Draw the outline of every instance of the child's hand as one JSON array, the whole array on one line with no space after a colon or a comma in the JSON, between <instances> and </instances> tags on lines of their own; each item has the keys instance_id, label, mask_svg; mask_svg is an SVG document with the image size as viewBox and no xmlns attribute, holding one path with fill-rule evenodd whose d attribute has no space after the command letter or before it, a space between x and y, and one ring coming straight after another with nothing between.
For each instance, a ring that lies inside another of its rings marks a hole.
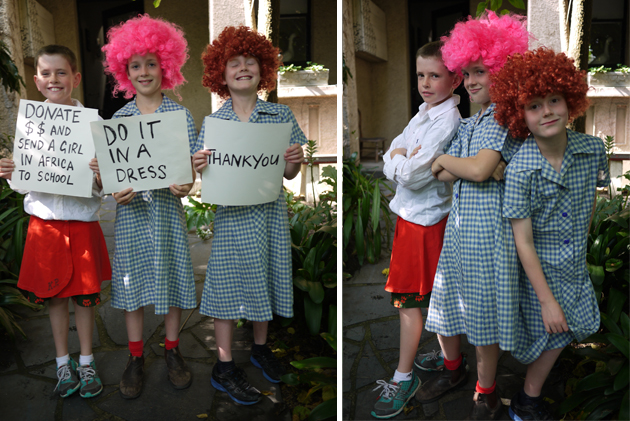
<instances>
[{"instance_id":1,"label":"child's hand","mask_svg":"<svg viewBox=\"0 0 630 421\"><path fill-rule=\"evenodd\" d=\"M569 330L564 313L558 302L554 299L553 301L546 303L541 304L543 322L546 330L548 334L566 332Z\"/></svg>"},{"instance_id":2,"label":"child's hand","mask_svg":"<svg viewBox=\"0 0 630 421\"><path fill-rule=\"evenodd\" d=\"M169 188L172 194L179 198L182 198L187 196L191 189L193 184L189 183L190 184L181 185L173 184L169 185Z\"/></svg>"},{"instance_id":3,"label":"child's hand","mask_svg":"<svg viewBox=\"0 0 630 421\"><path fill-rule=\"evenodd\" d=\"M304 160L304 153L301 145L297 143L287 149L284 154L284 158L286 162L297 164L302 164Z\"/></svg>"},{"instance_id":4,"label":"child's hand","mask_svg":"<svg viewBox=\"0 0 630 421\"><path fill-rule=\"evenodd\" d=\"M493 176L491 177L497 181L499 181L503 180L504 172L507 165L505 161L501 159L499 162L492 175Z\"/></svg>"},{"instance_id":5,"label":"child's hand","mask_svg":"<svg viewBox=\"0 0 630 421\"><path fill-rule=\"evenodd\" d=\"M415 148L414 148L410 155L410 158L416 155L420 149L421 149L422 145L419 145Z\"/></svg>"},{"instance_id":6,"label":"child's hand","mask_svg":"<svg viewBox=\"0 0 630 421\"><path fill-rule=\"evenodd\" d=\"M399 154L406 157L407 151L405 148L397 148L393 150L392 151L390 154L390 158L392 158L393 159L395 155Z\"/></svg>"},{"instance_id":7,"label":"child's hand","mask_svg":"<svg viewBox=\"0 0 630 421\"><path fill-rule=\"evenodd\" d=\"M434 177L436 178L438 177L438 173L444 169L444 168L440 163L440 157L438 157L433 163L431 169L432 172Z\"/></svg>"},{"instance_id":8,"label":"child's hand","mask_svg":"<svg viewBox=\"0 0 630 421\"><path fill-rule=\"evenodd\" d=\"M112 195L117 202L117 203L121 205L125 205L131 202L131 200L135 197L136 193L134 192L132 187L130 187L117 193L112 193Z\"/></svg>"},{"instance_id":9,"label":"child's hand","mask_svg":"<svg viewBox=\"0 0 630 421\"><path fill-rule=\"evenodd\" d=\"M192 159L195 170L199 173L201 173L202 169L208 164L208 157L213 153L209 150L199 150L193 155Z\"/></svg>"},{"instance_id":10,"label":"child's hand","mask_svg":"<svg viewBox=\"0 0 630 421\"><path fill-rule=\"evenodd\" d=\"M95 174L100 175L99 167L98 163L97 158L92 158L89 163L89 167Z\"/></svg>"},{"instance_id":11,"label":"child's hand","mask_svg":"<svg viewBox=\"0 0 630 421\"><path fill-rule=\"evenodd\" d=\"M0 177L10 180L15 169L15 165L13 160L7 158L4 158L0 159Z\"/></svg>"}]
</instances>

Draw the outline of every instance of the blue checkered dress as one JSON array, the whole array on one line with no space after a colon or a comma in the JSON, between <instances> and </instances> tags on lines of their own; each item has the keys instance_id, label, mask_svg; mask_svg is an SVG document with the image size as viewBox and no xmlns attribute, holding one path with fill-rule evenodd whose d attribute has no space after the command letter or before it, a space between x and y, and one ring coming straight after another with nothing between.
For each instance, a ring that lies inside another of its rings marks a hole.
<instances>
[{"instance_id":1,"label":"blue checkered dress","mask_svg":"<svg viewBox=\"0 0 630 421\"><path fill-rule=\"evenodd\" d=\"M561 333L549 334L545 331L539 301L524 271L520 274L520 308L518 322L517 348L511 353L522 363L528 364L536 360L543 351L564 347L574 339L579 341L598 331L600 324L600 315L593 287L586 268L587 236L597 186L602 187L611 183L603 142L599 138L568 130L568 144L564 155L560 175L541 154L533 137L527 139L506 170L506 187L503 214L506 218L531 218L535 247L547 282L555 298L563 309L570 331Z\"/></svg>"},{"instance_id":2,"label":"blue checkered dress","mask_svg":"<svg viewBox=\"0 0 630 421\"><path fill-rule=\"evenodd\" d=\"M517 259L510 224L501 217L504 184L491 179L478 183L460 179L453 184L453 203L445 231L444 242L436 272L427 320L426 329L444 336L466 334L470 343L476 346L483 346L498 343L502 349L509 350L515 347L514 327L518 309L516 273ZM462 120L457 134L448 151L449 155L462 158L474 156L482 149L498 150L508 162L521 144L507 135L507 129L499 125L494 118L494 103L480 116L481 111L472 117Z\"/></svg>"},{"instance_id":3,"label":"blue checkered dress","mask_svg":"<svg viewBox=\"0 0 630 421\"><path fill-rule=\"evenodd\" d=\"M286 204L284 194L280 191L277 201L251 206L219 206L215 215L212 249L208 264L200 311L202 314L221 319L232 319L243 318L254 321L272 320L272 313L285 317L293 317L293 293L290 237ZM292 123L293 127L290 144L306 144L306 139L289 108L285 105L270 103L258 100L249 120L250 123ZM240 121L232 108L232 102L230 98L211 118ZM201 142L204 137L204 125L198 135Z\"/></svg>"},{"instance_id":4,"label":"blue checkered dress","mask_svg":"<svg viewBox=\"0 0 630 421\"><path fill-rule=\"evenodd\" d=\"M155 314L168 314L170 306L187 309L196 307L196 294L187 234L184 210L180 199L174 196L168 188L139 192L128 205L117 205L115 227L115 251L113 265L112 292L112 307L132 311L150 304L155 304ZM201 147L197 145L197 132L192 116L186 108L163 96L163 101L156 113L185 110L187 114L187 122L190 151L191 155ZM142 115L133 100L114 114L113 118Z\"/></svg>"}]
</instances>

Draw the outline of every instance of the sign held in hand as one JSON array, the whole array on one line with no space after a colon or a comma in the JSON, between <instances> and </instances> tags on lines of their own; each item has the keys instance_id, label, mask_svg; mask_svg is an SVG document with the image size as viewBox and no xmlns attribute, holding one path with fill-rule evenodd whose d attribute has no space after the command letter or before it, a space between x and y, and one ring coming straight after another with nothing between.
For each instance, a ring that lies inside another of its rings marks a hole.
<instances>
[{"instance_id":1,"label":"sign held in hand","mask_svg":"<svg viewBox=\"0 0 630 421\"><path fill-rule=\"evenodd\" d=\"M13 159L15 163L15 171L12 176L12 185L18 189L71 196L92 197L93 173L89 167L89 162L94 156L94 152L89 123L98 119L98 110L86 108L33 101L21 99L19 106L14 144Z\"/></svg>"},{"instance_id":2,"label":"sign held in hand","mask_svg":"<svg viewBox=\"0 0 630 421\"><path fill-rule=\"evenodd\" d=\"M202 171L202 201L206 203L237 206L261 204L277 200L280 194L285 166L284 153L289 146L292 128L292 123L267 124L245 123L206 117L204 121L205 129L204 148L213 152L208 158L208 165Z\"/></svg>"},{"instance_id":3,"label":"sign held in hand","mask_svg":"<svg viewBox=\"0 0 630 421\"><path fill-rule=\"evenodd\" d=\"M185 110L128 117L90 123L102 181L104 194L115 193L130 187L137 191L165 188L172 184L181 184L193 183L188 135L186 114Z\"/></svg>"}]
</instances>

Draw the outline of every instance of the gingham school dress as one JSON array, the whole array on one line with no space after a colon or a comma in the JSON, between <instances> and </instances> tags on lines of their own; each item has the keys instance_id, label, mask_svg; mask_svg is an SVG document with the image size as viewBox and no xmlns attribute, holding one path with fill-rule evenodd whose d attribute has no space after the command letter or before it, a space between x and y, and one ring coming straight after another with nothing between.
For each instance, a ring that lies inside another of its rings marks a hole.
<instances>
[{"instance_id":1,"label":"gingham school dress","mask_svg":"<svg viewBox=\"0 0 630 421\"><path fill-rule=\"evenodd\" d=\"M187 309L196 307L196 294L187 234L184 210L180 199L174 196L168 188L138 192L128 205L117 205L115 228L115 251L113 265L112 292L112 307L131 311L151 304L155 304L155 314L168 314L170 306ZM190 151L191 155L201 147L197 145L197 133L193 118L186 108L163 96L163 102L154 113L185 110L187 115L187 125ZM134 99L114 114L113 118L141 115Z\"/></svg>"},{"instance_id":2,"label":"gingham school dress","mask_svg":"<svg viewBox=\"0 0 630 421\"><path fill-rule=\"evenodd\" d=\"M541 314L541 308L535 292L525 273L521 272L519 283L521 295L518 322L517 347L512 353L522 364L528 364L536 360L543 351L564 347L574 339L579 341L598 331L600 324L600 315L594 291L586 268L587 234L597 186L602 187L610 183L609 169L602 140L596 137L567 130L568 142L559 174L541 154L533 137L527 139L506 170L506 187L503 214L506 218L531 218L535 248L548 284L555 298L563 309L570 332L548 334L545 330Z\"/></svg>"},{"instance_id":3,"label":"gingham school dress","mask_svg":"<svg viewBox=\"0 0 630 421\"><path fill-rule=\"evenodd\" d=\"M290 236L286 203L281 189L277 201L251 206L219 206L215 215L212 249L207 268L206 278L199 313L221 319L232 319L243 318L253 321L267 321L272 319L272 313L285 317L293 317L293 292ZM290 109L285 105L269 103L259 99L249 119L249 123L293 123L290 144L306 144L306 139ZM211 118L240 121L232 108L232 100L228 99L218 111L212 114ZM205 125L201 127L199 139L203 141Z\"/></svg>"},{"instance_id":4,"label":"gingham school dress","mask_svg":"<svg viewBox=\"0 0 630 421\"><path fill-rule=\"evenodd\" d=\"M427 330L446 336L466 334L470 343L476 346L483 346L498 343L503 350L513 349L515 345L514 327L518 308L516 273L509 273L517 270L517 260L510 224L501 215L504 184L491 179L478 183L460 179L453 184L452 206L446 228L443 246L435 277L426 326ZM482 149L498 150L508 162L521 144L507 135L507 129L499 125L494 118L494 103L484 113L479 117L481 111L472 117L462 120L457 134L447 153L458 158L474 156Z\"/></svg>"}]
</instances>

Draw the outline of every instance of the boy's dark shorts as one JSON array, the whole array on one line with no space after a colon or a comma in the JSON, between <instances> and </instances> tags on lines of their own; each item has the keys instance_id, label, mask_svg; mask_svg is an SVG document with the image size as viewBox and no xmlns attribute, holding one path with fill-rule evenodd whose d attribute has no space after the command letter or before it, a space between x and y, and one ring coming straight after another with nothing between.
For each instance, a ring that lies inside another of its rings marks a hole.
<instances>
[{"instance_id":1,"label":"boy's dark shorts","mask_svg":"<svg viewBox=\"0 0 630 421\"><path fill-rule=\"evenodd\" d=\"M100 292L87 295L80 295L69 297L72 298L76 305L83 307L94 307L100 303ZM29 302L37 304L43 304L48 301L53 297L43 298L36 296L33 292L21 290Z\"/></svg>"},{"instance_id":2,"label":"boy's dark shorts","mask_svg":"<svg viewBox=\"0 0 630 421\"><path fill-rule=\"evenodd\" d=\"M425 295L421 295L418 293L391 293L391 303L394 307L399 308L428 308L430 300L431 292Z\"/></svg>"}]
</instances>

